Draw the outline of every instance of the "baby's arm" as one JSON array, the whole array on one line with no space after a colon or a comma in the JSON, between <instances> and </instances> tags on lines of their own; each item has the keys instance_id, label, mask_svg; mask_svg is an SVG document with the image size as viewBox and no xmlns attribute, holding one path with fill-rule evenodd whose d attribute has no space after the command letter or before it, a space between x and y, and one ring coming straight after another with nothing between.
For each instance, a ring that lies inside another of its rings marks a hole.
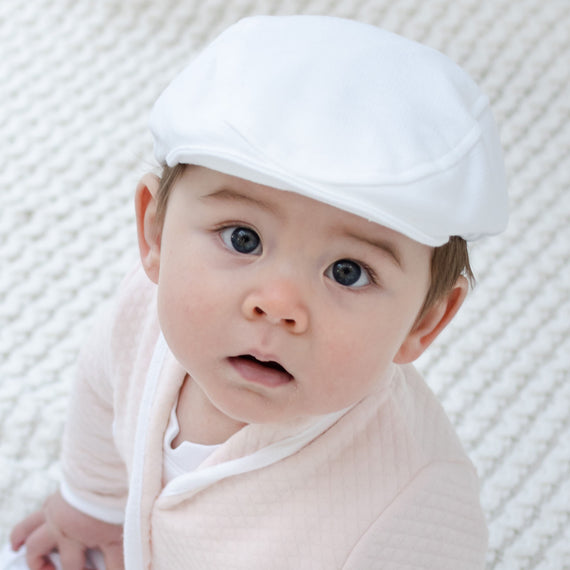
<instances>
[{"instance_id":1,"label":"baby's arm","mask_svg":"<svg viewBox=\"0 0 570 570\"><path fill-rule=\"evenodd\" d=\"M63 568L67 570L82 570L86 563L86 550L97 549L103 554L106 570L123 570L122 526L106 523L85 514L68 504L59 493L54 493L45 503L42 509L26 518L13 529L10 539L12 549L17 550L25 544L26 548L26 562L31 570L50 570L55 567L46 558L54 549L58 551Z\"/></svg>"},{"instance_id":2,"label":"baby's arm","mask_svg":"<svg viewBox=\"0 0 570 570\"><path fill-rule=\"evenodd\" d=\"M25 544L27 565L33 570L52 570L54 566L47 557L54 550L58 551L64 570L80 570L85 567L85 553L87 549L100 549L105 558L107 570L122 569L122 523L127 491L127 478L125 466L115 447L113 435L113 398L114 388L111 381L109 348L112 326L112 313L108 311L101 314L78 359L76 377L73 385L64 435L61 461L63 477L61 490L48 498L42 509L32 514L14 527L11 536L11 546L15 551Z\"/></svg>"}]
</instances>

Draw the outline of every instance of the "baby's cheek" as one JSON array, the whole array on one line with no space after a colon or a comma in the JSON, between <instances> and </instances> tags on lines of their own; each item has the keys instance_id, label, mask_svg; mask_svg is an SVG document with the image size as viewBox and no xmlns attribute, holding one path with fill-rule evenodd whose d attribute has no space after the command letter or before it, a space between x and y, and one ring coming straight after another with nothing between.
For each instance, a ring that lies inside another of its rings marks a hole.
<instances>
[{"instance_id":1,"label":"baby's cheek","mask_svg":"<svg viewBox=\"0 0 570 570\"><path fill-rule=\"evenodd\" d=\"M329 373L334 380L331 388L337 391L340 397L351 399L356 398L357 400L366 395L377 386L390 364L389 351L385 351L375 343L368 341L361 340L357 342L348 342L338 346L328 363Z\"/></svg>"},{"instance_id":2,"label":"baby's cheek","mask_svg":"<svg viewBox=\"0 0 570 570\"><path fill-rule=\"evenodd\" d=\"M185 297L180 295L178 291L174 291L168 288L159 289L158 304L158 316L161 329L168 343L173 351L182 347L181 345L191 332L194 326L192 315L192 306Z\"/></svg>"}]
</instances>

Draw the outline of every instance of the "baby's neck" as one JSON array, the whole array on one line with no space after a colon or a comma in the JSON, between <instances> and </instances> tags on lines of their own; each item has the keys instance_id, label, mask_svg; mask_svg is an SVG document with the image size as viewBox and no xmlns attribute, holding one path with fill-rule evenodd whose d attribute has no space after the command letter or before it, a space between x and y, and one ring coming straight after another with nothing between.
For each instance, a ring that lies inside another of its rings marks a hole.
<instances>
[{"instance_id":1,"label":"baby's neck","mask_svg":"<svg viewBox=\"0 0 570 570\"><path fill-rule=\"evenodd\" d=\"M177 408L176 412L180 430L172 443L174 449L184 441L207 445L221 444L247 424L242 423L229 418L213 406L201 389L187 375L180 390Z\"/></svg>"}]
</instances>

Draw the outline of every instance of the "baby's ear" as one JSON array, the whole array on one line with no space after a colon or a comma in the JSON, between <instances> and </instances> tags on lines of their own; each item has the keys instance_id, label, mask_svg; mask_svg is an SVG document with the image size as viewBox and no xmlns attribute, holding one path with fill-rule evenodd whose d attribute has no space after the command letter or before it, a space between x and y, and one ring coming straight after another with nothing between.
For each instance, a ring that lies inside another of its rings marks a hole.
<instances>
[{"instance_id":1,"label":"baby's ear","mask_svg":"<svg viewBox=\"0 0 570 570\"><path fill-rule=\"evenodd\" d=\"M147 173L139 182L136 189L135 198L135 205L137 229L138 241L140 256L143 267L147 275L154 283L158 283L158 279L160 263L160 245L162 228L157 217L157 202L156 197L160 182L159 178L155 174Z\"/></svg>"},{"instance_id":2,"label":"baby's ear","mask_svg":"<svg viewBox=\"0 0 570 570\"><path fill-rule=\"evenodd\" d=\"M402 364L411 362L417 359L434 340L453 318L465 300L468 290L468 282L465 277L460 276L453 288L447 294L428 309L418 320L404 341L394 359L395 363Z\"/></svg>"}]
</instances>

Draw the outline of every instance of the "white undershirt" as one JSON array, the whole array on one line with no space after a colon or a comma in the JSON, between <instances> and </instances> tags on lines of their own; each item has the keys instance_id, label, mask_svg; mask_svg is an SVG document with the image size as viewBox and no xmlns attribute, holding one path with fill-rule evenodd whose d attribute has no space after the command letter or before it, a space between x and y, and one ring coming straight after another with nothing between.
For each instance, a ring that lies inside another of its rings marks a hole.
<instances>
[{"instance_id":1,"label":"white undershirt","mask_svg":"<svg viewBox=\"0 0 570 570\"><path fill-rule=\"evenodd\" d=\"M163 485L165 485L177 477L194 470L210 455L221 445L206 445L185 441L175 448L172 447L172 443L179 432L179 425L176 413L177 401L173 407L165 434L163 449Z\"/></svg>"}]
</instances>

